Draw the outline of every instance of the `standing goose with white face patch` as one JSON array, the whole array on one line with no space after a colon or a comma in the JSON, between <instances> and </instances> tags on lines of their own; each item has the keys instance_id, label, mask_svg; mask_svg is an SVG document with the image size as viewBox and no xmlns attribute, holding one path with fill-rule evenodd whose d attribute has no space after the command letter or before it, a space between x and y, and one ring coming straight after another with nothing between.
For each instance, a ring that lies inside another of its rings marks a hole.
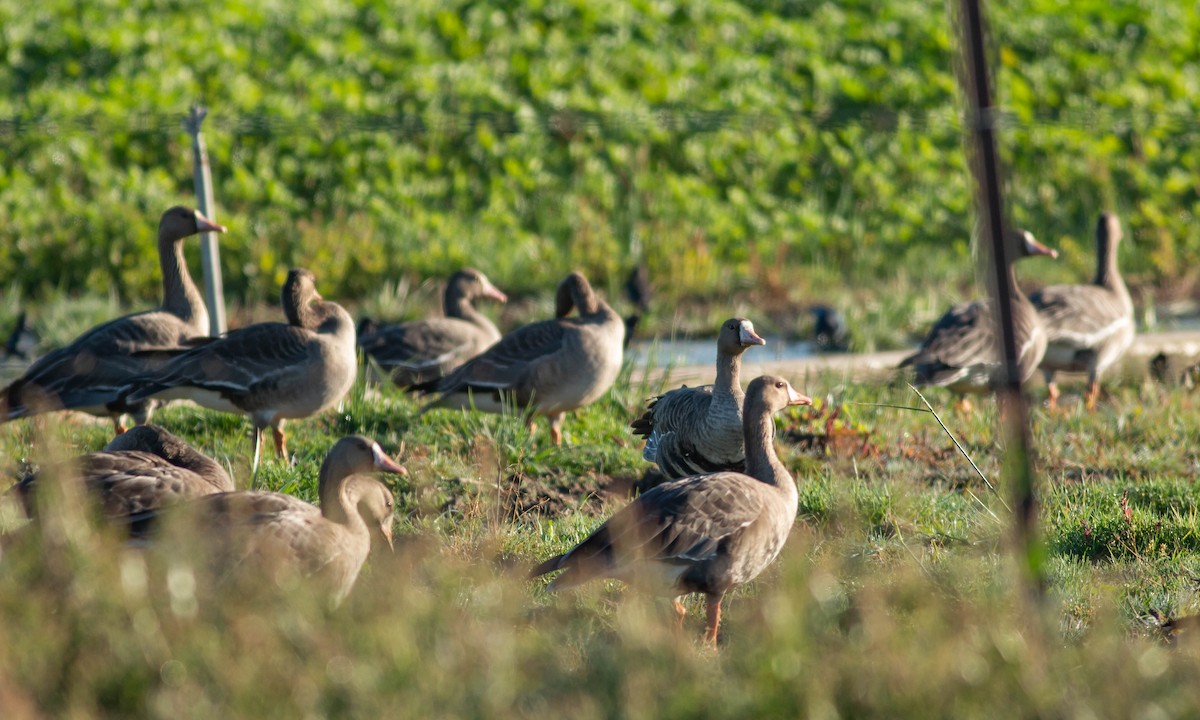
<instances>
[{"instance_id":1,"label":"standing goose with white face patch","mask_svg":"<svg viewBox=\"0 0 1200 720\"><path fill-rule=\"evenodd\" d=\"M292 269L282 289L282 306L289 323L260 323L241 328L175 358L156 373L134 379L125 391L131 403L150 398L187 399L214 410L247 414L253 422L255 437L252 467L257 470L263 429L271 427L278 456L287 456L284 420L312 416L335 406L351 388L356 377L357 361L354 324L350 316L339 304L324 300L316 290L314 274L304 269Z\"/></svg>"},{"instance_id":2,"label":"standing goose with white face patch","mask_svg":"<svg viewBox=\"0 0 1200 720\"><path fill-rule=\"evenodd\" d=\"M1002 382L1003 368L1000 355L1000 345L989 299L954 306L949 309L932 328L917 352L902 360L898 367L913 366L916 372L916 384L947 387L958 394L990 392ZM1024 257L1043 255L1057 258L1057 252L1039 243L1027 230L1012 230L1007 237L1010 249L1007 277L1012 298L1012 315L1016 339L1020 380L1025 383L1037 368L1046 350L1047 336L1040 317L1017 283L1015 273L1015 261ZM963 400L964 409L969 405Z\"/></svg>"},{"instance_id":3,"label":"standing goose with white face patch","mask_svg":"<svg viewBox=\"0 0 1200 720\"><path fill-rule=\"evenodd\" d=\"M532 577L563 571L551 584L551 589L569 588L599 578L619 579L653 593L674 597L680 624L686 612L678 597L697 591L706 594L708 642L716 643L724 593L755 578L776 558L788 538L798 510L798 491L792 476L778 458L774 448L774 414L790 405L811 405L811 399L795 391L783 377L762 376L751 382L746 393L743 428L746 461L745 473L723 472L682 478L652 488L617 513L569 552L545 561L532 570Z\"/></svg>"},{"instance_id":4,"label":"standing goose with white face patch","mask_svg":"<svg viewBox=\"0 0 1200 720\"><path fill-rule=\"evenodd\" d=\"M512 331L490 348L439 381L413 389L438 392L439 396L424 408L473 408L499 414L507 409L526 410L531 429L535 415L549 417L552 440L556 445L562 442L562 422L566 412L585 406L601 397L612 385L620 370L623 358L624 321L612 308L596 295L585 277L574 271L559 284L556 297L556 318L529 324ZM573 309L578 309L578 317L566 317Z\"/></svg>"},{"instance_id":5,"label":"standing goose with white face patch","mask_svg":"<svg viewBox=\"0 0 1200 720\"><path fill-rule=\"evenodd\" d=\"M122 414L131 414L139 425L147 421L156 403L143 401L130 401L119 394L130 379L160 367L171 354L185 350L189 341L208 334L209 317L201 295L188 273L182 247L184 238L204 232L225 232L225 228L208 220L199 211L176 205L161 216L158 231L158 251L162 274L163 300L158 309L125 316L94 327L67 345L40 358L22 376L0 392L0 423L54 410L76 410L111 419L118 435L126 430L121 421Z\"/></svg>"},{"instance_id":6,"label":"standing goose with white face patch","mask_svg":"<svg viewBox=\"0 0 1200 720\"><path fill-rule=\"evenodd\" d=\"M717 340L716 380L712 385L678 388L651 399L644 414L631 423L634 434L647 438L643 458L656 464L668 479L723 470L741 471L744 467L742 415L745 395L740 384L741 355L750 347L766 343L756 332L751 321L744 318L731 318L722 324Z\"/></svg>"},{"instance_id":7,"label":"standing goose with white face patch","mask_svg":"<svg viewBox=\"0 0 1200 720\"><path fill-rule=\"evenodd\" d=\"M1059 392L1054 377L1056 372L1087 372L1088 388L1084 403L1089 410L1094 408L1099 394L1099 380L1105 370L1115 363L1132 344L1136 332L1132 299L1118 268L1118 246L1122 236L1120 221L1114 214L1105 213L1100 216L1096 230L1097 270L1092 284L1064 285L1051 286L1031 295L1031 301L1038 311L1047 332L1048 346L1040 366L1048 386L1050 408L1056 407Z\"/></svg>"}]
</instances>

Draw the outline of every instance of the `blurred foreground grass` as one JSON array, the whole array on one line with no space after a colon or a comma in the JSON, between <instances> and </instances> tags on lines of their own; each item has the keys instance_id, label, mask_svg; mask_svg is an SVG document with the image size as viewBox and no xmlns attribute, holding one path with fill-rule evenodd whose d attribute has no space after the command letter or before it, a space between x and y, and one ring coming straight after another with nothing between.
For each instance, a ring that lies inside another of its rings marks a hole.
<instances>
[{"instance_id":1,"label":"blurred foreground grass","mask_svg":"<svg viewBox=\"0 0 1200 720\"><path fill-rule=\"evenodd\" d=\"M417 418L418 406L394 390L356 387L343 412L291 425L294 465L269 459L258 484L313 499L319 459L337 437L354 431L373 435L413 473L397 485L397 552L374 554L350 599L336 611L292 583L239 586L217 594L206 582L191 548L128 549L84 521L73 503L54 501L43 532L7 547L0 564L0 700L5 717L403 716L408 717L992 717L1179 717L1200 714L1200 647L1185 633L1175 645L1163 643L1158 621L1200 610L1195 428L1198 398L1184 390L1125 384L1091 416L1072 404L1064 416L1033 412L1052 585L1042 610L1027 606L1006 553L1007 509L969 468L928 414L861 404L918 405L900 382L848 386L831 376L792 379L821 402L780 419L779 445L800 486L801 511L789 545L764 577L732 598L718 655L701 646L699 602L682 637L673 631L669 606L602 583L556 598L523 577L526 564L569 547L621 504L646 467L625 426L652 388L623 377L614 393L567 422L568 445L553 448L543 425L530 437L516 419L441 411ZM27 420L0 428L0 450L5 468L97 448L107 440L108 425L71 414L38 425ZM178 405L159 413L158 420L231 467L243 487L248 477L249 429L240 419ZM1002 449L993 431L994 408L986 402L974 417L945 416L985 474L998 481Z\"/></svg>"}]
</instances>

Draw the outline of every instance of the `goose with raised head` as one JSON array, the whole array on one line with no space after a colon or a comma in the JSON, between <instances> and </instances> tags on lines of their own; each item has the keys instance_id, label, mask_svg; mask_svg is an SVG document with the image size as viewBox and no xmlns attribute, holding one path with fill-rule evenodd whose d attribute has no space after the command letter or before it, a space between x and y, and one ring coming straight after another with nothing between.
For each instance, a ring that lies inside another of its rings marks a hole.
<instances>
[{"instance_id":1,"label":"goose with raised head","mask_svg":"<svg viewBox=\"0 0 1200 720\"><path fill-rule=\"evenodd\" d=\"M1123 356L1133 342L1136 332L1132 299L1119 271L1117 250L1122 234L1120 221L1114 213L1102 213L1096 226L1097 268L1092 284L1061 285L1049 286L1031 295L1030 300L1038 312L1047 333L1048 344L1040 365L1048 387L1048 405L1056 408L1059 390L1054 380L1055 372L1087 372L1088 387L1084 402L1089 410L1094 408L1099 395L1099 381L1104 372Z\"/></svg>"},{"instance_id":2,"label":"goose with raised head","mask_svg":"<svg viewBox=\"0 0 1200 720\"><path fill-rule=\"evenodd\" d=\"M100 451L82 455L53 470L68 477L77 477L99 504L104 515L111 519L129 523L133 534L142 534L141 520L146 515L180 501L210 494L234 490L234 483L222 466L183 440L157 425L147 424L132 428L112 441ZM41 473L27 472L13 488L20 494L28 516L33 517L36 505L34 497Z\"/></svg>"},{"instance_id":3,"label":"goose with raised head","mask_svg":"<svg viewBox=\"0 0 1200 720\"><path fill-rule=\"evenodd\" d=\"M178 205L166 211L161 217L158 230L158 250L162 272L163 300L159 308L118 318L92 328L67 345L40 358L22 376L0 392L0 423L53 410L76 410L111 419L118 435L126 430L120 418L129 413L139 424L147 421L154 407L154 402L126 400L119 392L130 379L160 367L170 355L186 348L189 341L208 335L209 316L202 297L189 275L183 254L182 240L202 232L224 232L226 228L208 220L198 211Z\"/></svg>"},{"instance_id":4,"label":"goose with raised head","mask_svg":"<svg viewBox=\"0 0 1200 720\"><path fill-rule=\"evenodd\" d=\"M494 323L476 309L473 303L479 299L488 299L503 303L508 297L495 287L483 273L472 268L465 268L452 275L445 290L443 301L444 317L371 327L369 331L360 331L358 341L364 352L389 374L395 384L404 387L440 378L493 345L501 336Z\"/></svg>"},{"instance_id":5,"label":"goose with raised head","mask_svg":"<svg viewBox=\"0 0 1200 720\"><path fill-rule=\"evenodd\" d=\"M916 370L916 384L948 387L957 394L990 392L1003 381L1003 368L1000 353L1000 342L993 319L990 301L981 300L953 306L934 325L917 351L900 362L899 368L911 366ZM1012 315L1016 337L1019 375L1022 383L1029 379L1041 361L1047 345L1047 335L1037 312L1017 283L1014 262L1020 258L1040 255L1056 258L1057 252L1040 243L1028 231L1017 229L1009 232L1010 258L1006 276L1012 298ZM970 407L965 399L960 402L964 410Z\"/></svg>"},{"instance_id":6,"label":"goose with raised head","mask_svg":"<svg viewBox=\"0 0 1200 720\"><path fill-rule=\"evenodd\" d=\"M773 415L788 406L811 404L811 399L799 393L782 377L762 376L752 381L747 389L743 418L745 473L721 472L682 478L652 488L613 516L573 549L543 562L532 571L532 577L563 571L549 586L553 589L569 588L594 579L609 578L618 579L657 594L673 597L680 624L686 612L679 598L690 593L705 593L707 621L706 640L716 643L724 593L755 578L776 558L790 534L798 508L798 492L793 478L777 457L773 442L775 431Z\"/></svg>"},{"instance_id":7,"label":"goose with raised head","mask_svg":"<svg viewBox=\"0 0 1200 720\"><path fill-rule=\"evenodd\" d=\"M512 408L525 409L531 428L535 415L548 417L553 443L561 445L563 416L566 412L588 405L604 394L612 385L620 370L623 358L624 321L610 306L596 295L586 278L580 272L573 272L560 283L557 290L555 319L530 323L511 332L490 348L439 381L414 388L435 391L439 396L424 408L475 408L496 414ZM578 316L568 317L573 309L578 309Z\"/></svg>"},{"instance_id":8,"label":"goose with raised head","mask_svg":"<svg viewBox=\"0 0 1200 720\"><path fill-rule=\"evenodd\" d=\"M291 269L282 290L282 306L289 323L267 322L241 328L171 359L157 372L131 380L125 392L130 403L154 398L191 400L207 408L249 415L254 427L254 449L252 467L257 471L263 431L271 427L278 456L287 457L284 421L315 415L336 405L353 386L357 368L355 329L350 315L337 303L323 299L316 289L314 275L305 269Z\"/></svg>"},{"instance_id":9,"label":"goose with raised head","mask_svg":"<svg viewBox=\"0 0 1200 720\"><path fill-rule=\"evenodd\" d=\"M722 324L717 340L716 380L714 384L695 387L680 387L651 399L645 412L630 424L634 433L645 438L644 459L656 463L667 479L726 470L741 471L744 467L743 426L742 418L744 395L740 382L741 356L750 347L766 343L756 332L750 319L732 318Z\"/></svg>"},{"instance_id":10,"label":"goose with raised head","mask_svg":"<svg viewBox=\"0 0 1200 720\"><path fill-rule=\"evenodd\" d=\"M336 605L349 593L371 549L373 536L392 548L393 496L385 484L361 473L378 472L407 475L406 469L394 461L371 438L350 435L339 440L327 453L319 471L319 508L290 495L263 491L232 492L206 496L180 508L212 544L209 548L216 570L223 576L246 572L288 572L312 578L330 593Z\"/></svg>"}]
</instances>

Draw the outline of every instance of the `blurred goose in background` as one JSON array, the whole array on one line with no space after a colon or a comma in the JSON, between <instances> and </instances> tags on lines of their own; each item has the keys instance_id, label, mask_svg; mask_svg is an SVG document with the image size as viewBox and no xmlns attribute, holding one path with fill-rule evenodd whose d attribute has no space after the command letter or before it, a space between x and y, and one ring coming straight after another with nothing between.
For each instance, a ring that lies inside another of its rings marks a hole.
<instances>
[{"instance_id":1,"label":"blurred goose in background","mask_svg":"<svg viewBox=\"0 0 1200 720\"><path fill-rule=\"evenodd\" d=\"M624 348L628 349L643 316L649 312L652 292L649 279L649 271L645 264L639 263L630 272L625 281L623 288L625 295L635 308L635 312L624 318L625 328Z\"/></svg>"},{"instance_id":2,"label":"blurred goose in background","mask_svg":"<svg viewBox=\"0 0 1200 720\"><path fill-rule=\"evenodd\" d=\"M741 471L744 467L743 427L742 412L745 395L740 384L740 370L742 355L750 346L766 345L747 318L731 318L721 325L717 341L716 381L711 385L678 388L651 399L645 412L630 424L635 434L645 438L644 459L656 463L667 479L725 470Z\"/></svg>"},{"instance_id":3,"label":"blurred goose in background","mask_svg":"<svg viewBox=\"0 0 1200 720\"><path fill-rule=\"evenodd\" d=\"M83 455L52 470L67 477L77 477L97 500L105 517L130 523L132 535L141 535L145 528L142 522L146 514L183 500L214 493L234 491L234 483L224 468L180 438L157 425L149 424L134 427L111 442L100 451ZM35 495L41 473L27 472L13 488L20 496L28 516L33 518L36 511Z\"/></svg>"},{"instance_id":4,"label":"blurred goose in background","mask_svg":"<svg viewBox=\"0 0 1200 720\"><path fill-rule=\"evenodd\" d=\"M954 306L949 309L932 328L918 350L900 362L899 368L913 366L916 372L916 385L944 386L959 394L988 392L1003 381L1003 369L1000 357L1000 347L989 299ZM1012 315L1015 328L1020 379L1023 383L1032 375L1041 361L1047 345L1047 335L1036 310L1017 284L1014 263L1020 258L1038 255L1057 257L1057 252L1039 243L1028 231L1015 229L1009 232L1010 258L1007 276L1013 300ZM959 406L965 410L970 408L970 403L963 398Z\"/></svg>"},{"instance_id":5,"label":"blurred goose in background","mask_svg":"<svg viewBox=\"0 0 1200 720\"><path fill-rule=\"evenodd\" d=\"M27 323L27 315L25 311L21 311L18 316L13 328L4 345L3 360L15 359L27 361L33 359L33 353L39 341L38 335Z\"/></svg>"},{"instance_id":6,"label":"blurred goose in background","mask_svg":"<svg viewBox=\"0 0 1200 720\"><path fill-rule=\"evenodd\" d=\"M595 294L587 280L581 273L573 272L560 283L556 297L556 318L529 324L514 330L486 351L437 382L413 388L440 393L423 411L435 408L474 408L499 414L508 408L527 408L530 428L536 415L548 416L553 443L561 445L563 414L595 401L611 387L620 370L623 357L624 324L620 316ZM573 309L578 309L579 317L566 317Z\"/></svg>"},{"instance_id":7,"label":"blurred goose in background","mask_svg":"<svg viewBox=\"0 0 1200 720\"><path fill-rule=\"evenodd\" d=\"M794 480L775 454L773 414L790 405L811 404L811 399L795 391L783 377L762 376L751 382L746 393L744 416L745 473L721 472L678 479L652 488L617 513L569 552L542 562L531 573L535 577L562 570L550 589L570 588L594 579L615 578L658 594L671 596L681 625L686 612L679 597L698 591L706 595L707 624L706 641L716 644L724 593L753 579L778 556L794 524L798 507L798 492Z\"/></svg>"},{"instance_id":8,"label":"blurred goose in background","mask_svg":"<svg viewBox=\"0 0 1200 720\"><path fill-rule=\"evenodd\" d=\"M1031 295L1030 300L1037 309L1047 333L1048 344L1040 365L1048 386L1048 405L1056 408L1059 390L1054 380L1055 372L1087 372L1088 388L1085 398L1086 409L1094 409L1099 393L1099 380L1102 374L1121 357L1132 344L1136 332L1132 299L1118 269L1118 246L1122 236L1120 221L1115 214L1102 213L1096 227L1097 270L1092 284L1062 285L1049 286Z\"/></svg>"},{"instance_id":9,"label":"blurred goose in background","mask_svg":"<svg viewBox=\"0 0 1200 720\"><path fill-rule=\"evenodd\" d=\"M844 352L849 348L850 337L848 324L843 314L835 308L825 305L815 305L808 309L814 320L813 341L819 351L824 352Z\"/></svg>"},{"instance_id":10,"label":"blurred goose in background","mask_svg":"<svg viewBox=\"0 0 1200 720\"><path fill-rule=\"evenodd\" d=\"M474 300L485 298L504 303L508 297L493 285L483 273L468 267L451 276L444 293L443 317L382 326L360 325L359 344L367 355L389 374L396 385L403 387L438 379L494 344L502 336L495 325L474 307Z\"/></svg>"},{"instance_id":11,"label":"blurred goose in background","mask_svg":"<svg viewBox=\"0 0 1200 720\"><path fill-rule=\"evenodd\" d=\"M211 409L248 415L254 424L254 447L252 470L256 474L260 456L263 429L272 428L277 455L286 458L287 452L283 426L286 419L305 418L335 406L351 388L355 380L357 363L354 324L349 314L337 303L324 300L316 289L314 275L305 269L290 270L282 292L282 305L288 324L271 322L250 325L177 356L156 372L131 380L125 392L129 402L140 402L153 398L190 400Z\"/></svg>"},{"instance_id":12,"label":"blurred goose in background","mask_svg":"<svg viewBox=\"0 0 1200 720\"><path fill-rule=\"evenodd\" d=\"M374 440L361 436L342 437L327 453L319 472L319 508L290 495L261 491L230 492L202 497L180 508L181 513L195 522L194 529L203 535L198 540L211 543L212 560L221 577L245 572L252 579L255 572L288 572L315 579L339 603L349 593L370 551L374 535L392 548L393 497L390 489L376 479L359 474L374 471L405 475L407 471L387 455Z\"/></svg>"},{"instance_id":13,"label":"blurred goose in background","mask_svg":"<svg viewBox=\"0 0 1200 720\"><path fill-rule=\"evenodd\" d=\"M124 432L120 416L131 413L137 423L145 423L155 406L152 402L128 400L120 396L120 389L132 378L160 367L171 354L182 351L190 340L205 336L209 330L209 317L201 295L189 275L184 258L181 240L202 232L225 232L224 227L210 221L196 210L177 205L161 216L158 232L158 250L162 272L163 302L158 309L125 316L94 327L67 345L40 358L22 376L0 392L0 423L53 410L77 410L112 419L117 434Z\"/></svg>"}]
</instances>

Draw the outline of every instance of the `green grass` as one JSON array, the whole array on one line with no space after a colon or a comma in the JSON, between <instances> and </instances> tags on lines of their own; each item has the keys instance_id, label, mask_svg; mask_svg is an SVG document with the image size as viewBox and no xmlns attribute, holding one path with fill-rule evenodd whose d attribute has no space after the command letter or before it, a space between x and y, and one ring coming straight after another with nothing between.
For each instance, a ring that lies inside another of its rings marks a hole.
<instances>
[{"instance_id":1,"label":"green grass","mask_svg":"<svg viewBox=\"0 0 1200 720\"><path fill-rule=\"evenodd\" d=\"M128 551L69 504L50 507L44 532L6 549L0 568L0 693L6 708L26 704L58 716L380 715L487 717L744 717L751 714L860 717L1127 716L1147 711L1182 717L1200 711L1200 692L1191 681L1200 659L1188 634L1173 648L1159 639L1158 619L1199 612L1200 540L1189 424L1197 399L1185 390L1127 384L1112 388L1112 400L1088 415L1070 400L1062 416L1033 410L1043 534L1050 553L1048 597L1041 608L1028 607L1007 551L1012 517L927 414L871 406L866 403L917 404L909 391L889 382L847 386L837 377L811 377L803 388L826 404L781 417L779 447L800 488L800 511L789 546L762 578L731 596L719 654L699 644L703 608L695 601L683 636L674 635L667 605L602 582L556 598L522 576L530 563L570 547L627 500L621 491L645 469L625 425L654 387L638 386L627 373L609 396L567 420L568 445L552 447L544 422L530 436L519 419L438 410L419 417L414 402L391 388L354 388L343 410L289 426L293 464L266 458L258 484L313 499L319 458L340 434L371 433L412 471L397 483L396 554L375 553L349 601L334 611L299 585L264 582L213 589L195 564L195 544ZM108 425L69 414L50 421L41 433L27 420L3 427L0 439L5 464L96 449L107 440ZM156 418L232 467L240 484L248 478L249 436L245 420L175 405ZM1005 494L991 402L971 416L943 415L985 474ZM822 429L832 407L865 443L801 447L793 439ZM940 410L951 398L935 391L929 398Z\"/></svg>"}]
</instances>

